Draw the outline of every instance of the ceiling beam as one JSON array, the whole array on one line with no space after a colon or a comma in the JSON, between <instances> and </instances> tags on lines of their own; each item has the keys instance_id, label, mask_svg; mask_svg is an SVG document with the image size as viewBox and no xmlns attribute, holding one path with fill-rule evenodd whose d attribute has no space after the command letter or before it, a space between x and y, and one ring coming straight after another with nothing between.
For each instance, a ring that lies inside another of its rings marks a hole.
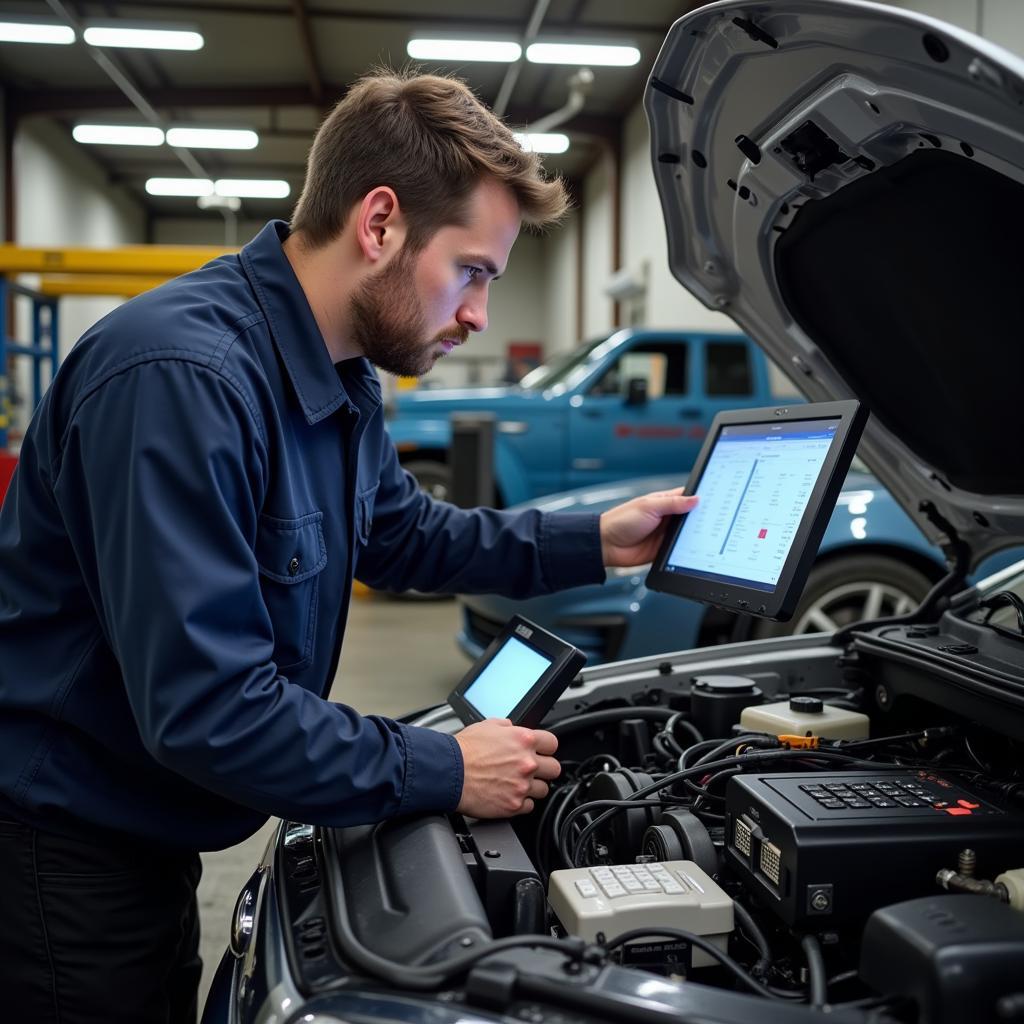
<instances>
[{"instance_id":1,"label":"ceiling beam","mask_svg":"<svg viewBox=\"0 0 1024 1024\"><path fill-rule=\"evenodd\" d=\"M147 99L156 108L182 107L189 108L273 106L315 106L316 102L307 85L284 85L280 86L248 86L234 87L212 86L158 88L147 90ZM89 110L109 110L129 108L134 105L117 89L45 89L19 90L9 86L12 105L22 117L37 114L57 115ZM338 86L326 86L325 91L329 99L340 98L345 90Z\"/></svg>"},{"instance_id":2,"label":"ceiling beam","mask_svg":"<svg viewBox=\"0 0 1024 1024\"><path fill-rule=\"evenodd\" d=\"M119 160L117 165L108 169L108 181L114 184L129 183L144 183L149 177L160 176L180 177L180 173L168 173L176 170L176 164L166 158L151 160ZM265 162L246 164L227 164L218 177L247 179L270 177L303 180L306 170L305 163L297 162Z\"/></svg>"},{"instance_id":3,"label":"ceiling beam","mask_svg":"<svg viewBox=\"0 0 1024 1024\"><path fill-rule=\"evenodd\" d=\"M243 108L273 106L316 106L308 86L281 85L283 86L227 87L209 86L147 89L147 99L154 108ZM8 102L19 117L37 115L72 116L83 111L118 110L133 109L133 104L123 93L114 89L45 89L19 90L9 87L7 91ZM618 129L620 118L610 115L581 113L566 124L567 131L604 136ZM509 109L505 119L514 124L527 124L550 112L545 108L524 105ZM331 103L345 94L344 87L325 86L325 95ZM291 135L296 130L282 130L281 135ZM264 133L272 137L274 131Z\"/></svg>"},{"instance_id":4,"label":"ceiling beam","mask_svg":"<svg viewBox=\"0 0 1024 1024\"><path fill-rule=\"evenodd\" d=\"M292 6L298 29L300 42L308 79L310 92L315 103L321 108L324 104L324 86L318 63L308 10L306 6L305 0L292 0Z\"/></svg>"},{"instance_id":5,"label":"ceiling beam","mask_svg":"<svg viewBox=\"0 0 1024 1024\"><path fill-rule=\"evenodd\" d=\"M162 129L166 128L165 122L114 55L107 53L106 49L86 44L85 48L89 55L117 87L125 102L144 116L149 123ZM49 7L68 25L74 28L78 34L84 35L84 25L71 0L55 0L46 0ZM175 154L194 177L210 177L202 165L186 147L171 147Z\"/></svg>"},{"instance_id":6,"label":"ceiling beam","mask_svg":"<svg viewBox=\"0 0 1024 1024\"><path fill-rule=\"evenodd\" d=\"M455 14L424 13L423 9L411 5L406 11L359 10L306 4L308 17L356 22L399 23L426 23L472 29L483 27L517 32L522 30L522 20L517 18L481 16L479 4L475 9L473 17ZM131 8L161 10L179 13L293 17L294 9L290 2L252 3L229 3L212 0L132 0ZM643 25L628 21L592 20L583 25L569 18L546 19L547 28L566 33L591 33L664 35L667 26L660 24ZM696 0L693 4L683 3L682 8L696 7L708 0Z\"/></svg>"}]
</instances>

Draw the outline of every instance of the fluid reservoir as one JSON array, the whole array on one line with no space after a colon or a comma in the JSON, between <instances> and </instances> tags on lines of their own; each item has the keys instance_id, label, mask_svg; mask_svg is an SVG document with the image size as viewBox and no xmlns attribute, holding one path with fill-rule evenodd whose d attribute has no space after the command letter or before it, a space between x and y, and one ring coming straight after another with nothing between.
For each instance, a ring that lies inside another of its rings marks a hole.
<instances>
[{"instance_id":1,"label":"fluid reservoir","mask_svg":"<svg viewBox=\"0 0 1024 1024\"><path fill-rule=\"evenodd\" d=\"M746 731L783 735L817 736L835 739L860 739L869 737L869 718L864 714L823 703L819 698L808 696L794 696L787 701L758 705L745 708L740 715L740 726Z\"/></svg>"}]
</instances>

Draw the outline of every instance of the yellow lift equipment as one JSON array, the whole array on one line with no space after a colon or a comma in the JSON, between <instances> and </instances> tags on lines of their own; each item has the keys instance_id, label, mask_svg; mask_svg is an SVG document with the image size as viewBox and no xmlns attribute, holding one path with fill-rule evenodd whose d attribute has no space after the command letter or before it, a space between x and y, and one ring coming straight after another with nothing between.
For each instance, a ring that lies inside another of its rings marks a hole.
<instances>
[{"instance_id":1,"label":"yellow lift equipment","mask_svg":"<svg viewBox=\"0 0 1024 1024\"><path fill-rule=\"evenodd\" d=\"M216 257L235 251L215 246L128 246L102 249L75 247L29 247L0 243L0 453L8 446L9 402L6 372L9 356L22 356L32 359L33 402L38 405L43 389L42 366L49 365L51 378L56 371L59 358L57 339L58 310L57 298L67 295L103 295L130 298L159 285L173 277L197 269ZM26 298L32 303L32 340L30 344L18 343L8 337L8 327L12 320L8 307L16 295ZM38 287L30 288L15 280L17 274L40 274Z\"/></svg>"}]
</instances>

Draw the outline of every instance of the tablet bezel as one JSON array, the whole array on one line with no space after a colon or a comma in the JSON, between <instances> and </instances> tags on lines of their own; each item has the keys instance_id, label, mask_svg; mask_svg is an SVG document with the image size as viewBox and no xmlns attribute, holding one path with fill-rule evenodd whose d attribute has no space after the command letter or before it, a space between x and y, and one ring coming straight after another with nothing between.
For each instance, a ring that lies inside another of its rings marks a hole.
<instances>
[{"instance_id":1,"label":"tablet bezel","mask_svg":"<svg viewBox=\"0 0 1024 1024\"><path fill-rule=\"evenodd\" d=\"M513 724L536 728L553 705L586 662L586 657L580 650L517 614L506 625L449 695L448 703L466 725L485 720L486 716L466 698L466 693L482 674L509 640L516 639L552 661L550 665L506 716Z\"/></svg>"},{"instance_id":2,"label":"tablet bezel","mask_svg":"<svg viewBox=\"0 0 1024 1024\"><path fill-rule=\"evenodd\" d=\"M699 494L700 481L723 428L728 426L829 419L838 420L836 433L823 462L774 590L768 591L730 581L717 581L666 569L666 563L687 515L673 517L646 580L647 588L699 601L730 611L778 621L787 621L794 613L855 452L867 418L867 410L854 400L730 411L717 414L688 479L687 492Z\"/></svg>"}]
</instances>

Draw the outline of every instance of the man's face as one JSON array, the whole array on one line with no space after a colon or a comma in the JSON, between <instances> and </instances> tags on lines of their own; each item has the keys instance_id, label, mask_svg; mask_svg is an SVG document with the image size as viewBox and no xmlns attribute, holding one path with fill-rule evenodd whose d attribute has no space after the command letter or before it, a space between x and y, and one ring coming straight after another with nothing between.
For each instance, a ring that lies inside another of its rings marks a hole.
<instances>
[{"instance_id":1,"label":"man's face","mask_svg":"<svg viewBox=\"0 0 1024 1024\"><path fill-rule=\"evenodd\" d=\"M502 273L520 227L520 214L516 200L508 187L486 180L469 196L467 224L441 227L420 252L413 254L402 248L382 269L366 279L350 300L352 339L370 361L382 369L400 376L423 376L439 358L467 340L469 332L485 330L489 283Z\"/></svg>"}]
</instances>

